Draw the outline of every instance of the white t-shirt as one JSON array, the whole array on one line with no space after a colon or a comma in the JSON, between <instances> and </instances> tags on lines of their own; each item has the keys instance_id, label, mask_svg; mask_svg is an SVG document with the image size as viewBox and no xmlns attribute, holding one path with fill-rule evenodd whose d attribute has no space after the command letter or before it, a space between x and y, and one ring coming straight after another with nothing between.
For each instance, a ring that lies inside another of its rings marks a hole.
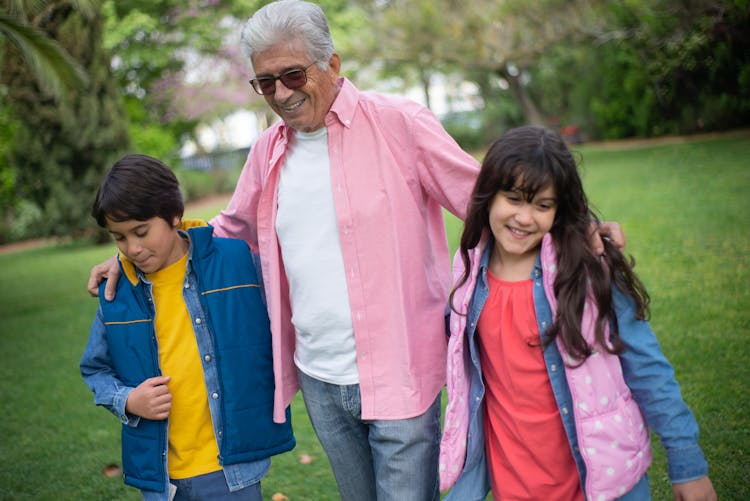
<instances>
[{"instance_id":1,"label":"white t-shirt","mask_svg":"<svg viewBox=\"0 0 750 501\"><path fill-rule=\"evenodd\" d=\"M289 282L292 320L296 333L295 363L300 370L312 377L329 383L342 385L358 383L355 343L352 320L331 184L327 128L309 133L294 131L280 174L276 228L286 274Z\"/></svg>"}]
</instances>

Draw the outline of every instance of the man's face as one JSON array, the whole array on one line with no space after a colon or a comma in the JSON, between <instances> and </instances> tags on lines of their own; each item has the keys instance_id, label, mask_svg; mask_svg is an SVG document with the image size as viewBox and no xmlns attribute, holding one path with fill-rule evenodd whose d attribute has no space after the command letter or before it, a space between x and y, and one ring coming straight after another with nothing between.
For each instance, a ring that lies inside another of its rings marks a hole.
<instances>
[{"instance_id":1,"label":"man's face","mask_svg":"<svg viewBox=\"0 0 750 501\"><path fill-rule=\"evenodd\" d=\"M325 117L333 103L338 92L337 83L340 67L340 59L336 53L332 56L325 71L321 70L314 62L301 41L293 40L275 45L264 51L255 54L252 60L255 76L277 76L291 69L306 68L307 80L305 85L296 89L289 89L278 79L275 83L275 92L264 96L270 107L292 128L304 132L312 132L325 126Z\"/></svg>"}]
</instances>

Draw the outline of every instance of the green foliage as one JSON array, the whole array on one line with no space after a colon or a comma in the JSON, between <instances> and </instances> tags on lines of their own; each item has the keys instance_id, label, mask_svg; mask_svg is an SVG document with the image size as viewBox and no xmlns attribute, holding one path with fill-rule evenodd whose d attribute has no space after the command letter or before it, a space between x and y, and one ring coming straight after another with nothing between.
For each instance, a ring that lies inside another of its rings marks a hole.
<instances>
[{"instance_id":1,"label":"green foliage","mask_svg":"<svg viewBox=\"0 0 750 501\"><path fill-rule=\"evenodd\" d=\"M86 85L88 78L80 64L56 41L48 36L45 32L30 24L27 20L27 16L36 12L28 12L23 2L4 1L0 2L0 48L10 49L3 38L8 40L13 48L6 57L20 56L33 74L37 83L47 92L59 99L66 98L70 89L79 86ZM78 3L79 9L88 16L94 11L88 1L82 1Z\"/></svg>"},{"instance_id":2,"label":"green foliage","mask_svg":"<svg viewBox=\"0 0 750 501\"><path fill-rule=\"evenodd\" d=\"M152 156L164 160L174 156L178 146L177 136L172 128L163 126L157 122L153 121L149 115L148 111L144 109L145 103L133 96L126 96L124 100L126 112L130 122L129 133L132 146L132 151Z\"/></svg>"},{"instance_id":3,"label":"green foliage","mask_svg":"<svg viewBox=\"0 0 750 501\"><path fill-rule=\"evenodd\" d=\"M750 88L747 84L750 65L750 33L745 28L750 20L748 9L731 2L695 2L683 6L669 0L655 2L594 3L596 18L589 23L594 25L577 38L552 48L542 56L533 71L532 86L546 109L583 128L591 138L645 137L736 128L750 123Z\"/></svg>"},{"instance_id":4,"label":"green foliage","mask_svg":"<svg viewBox=\"0 0 750 501\"><path fill-rule=\"evenodd\" d=\"M242 165L240 165L236 168L230 169L218 168L207 170L175 169L175 172L179 180L182 193L185 200L190 201L210 196L215 194L230 193L234 191L240 174Z\"/></svg>"},{"instance_id":5,"label":"green foliage","mask_svg":"<svg viewBox=\"0 0 750 501\"><path fill-rule=\"evenodd\" d=\"M70 90L68 100L57 101L45 93L22 60L13 57L4 59L3 82L8 86L7 105L14 119L19 124L8 152L7 161L15 176L16 197L24 201L23 205L8 207L9 211L19 210L18 219L11 224L11 236L79 235L89 227L89 201L93 197L101 175L117 154L127 147L128 140L124 116L117 94L117 89L109 70L109 59L101 45L102 19L96 10L84 19L68 2L46 2L46 16L37 16L38 28L57 41L86 71L89 84Z\"/></svg>"}]
</instances>

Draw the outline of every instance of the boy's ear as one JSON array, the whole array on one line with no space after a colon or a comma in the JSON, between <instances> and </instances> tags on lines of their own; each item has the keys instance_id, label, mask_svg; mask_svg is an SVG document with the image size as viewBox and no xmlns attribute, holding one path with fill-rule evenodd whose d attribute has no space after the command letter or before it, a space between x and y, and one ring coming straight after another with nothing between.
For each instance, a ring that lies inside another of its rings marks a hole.
<instances>
[{"instance_id":1,"label":"boy's ear","mask_svg":"<svg viewBox=\"0 0 750 501\"><path fill-rule=\"evenodd\" d=\"M181 224L181 217L179 216L174 216L173 219L172 226L173 230L175 228L180 228Z\"/></svg>"}]
</instances>

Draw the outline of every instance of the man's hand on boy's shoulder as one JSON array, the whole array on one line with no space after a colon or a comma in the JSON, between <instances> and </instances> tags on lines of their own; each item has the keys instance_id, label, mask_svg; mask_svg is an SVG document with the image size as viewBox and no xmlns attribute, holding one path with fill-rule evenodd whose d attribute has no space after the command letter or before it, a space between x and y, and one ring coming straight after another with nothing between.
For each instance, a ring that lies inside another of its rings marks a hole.
<instances>
[{"instance_id":1,"label":"man's hand on boy's shoulder","mask_svg":"<svg viewBox=\"0 0 750 501\"><path fill-rule=\"evenodd\" d=\"M158 376L147 379L140 384L129 393L126 402L126 412L144 418L152 420L163 420L167 418L171 409L171 403L172 397L167 385L170 379L170 376Z\"/></svg>"},{"instance_id":2,"label":"man's hand on boy's shoulder","mask_svg":"<svg viewBox=\"0 0 750 501\"><path fill-rule=\"evenodd\" d=\"M99 286L104 279L108 279L105 289L105 298L109 301L113 300L115 294L116 286L120 276L120 268L115 255L106 261L94 266L91 271L87 286L88 293L94 297L99 297Z\"/></svg>"}]
</instances>

